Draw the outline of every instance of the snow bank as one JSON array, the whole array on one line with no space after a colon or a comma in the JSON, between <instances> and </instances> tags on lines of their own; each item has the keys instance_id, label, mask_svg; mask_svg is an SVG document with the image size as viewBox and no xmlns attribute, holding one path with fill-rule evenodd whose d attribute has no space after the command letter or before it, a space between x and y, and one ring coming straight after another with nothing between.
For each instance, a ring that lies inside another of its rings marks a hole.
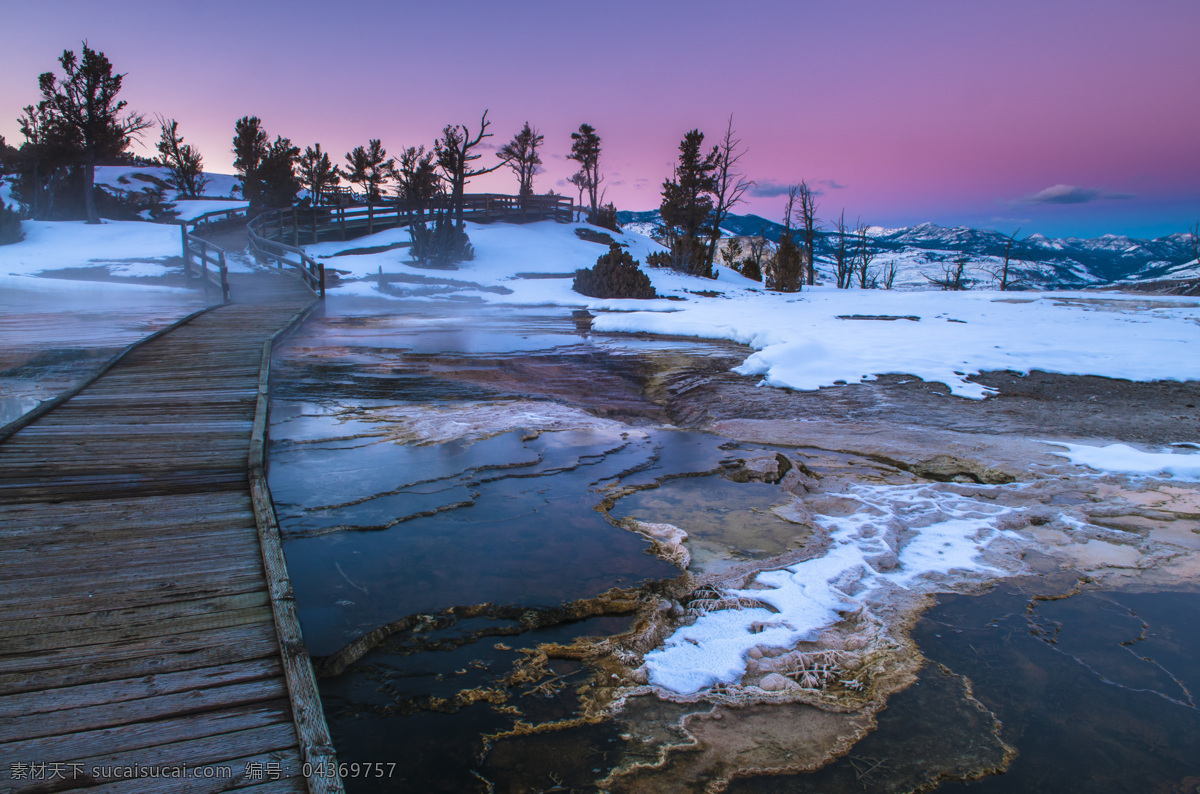
<instances>
[{"instance_id":1,"label":"snow bank","mask_svg":"<svg viewBox=\"0 0 1200 794\"><path fill-rule=\"evenodd\" d=\"M889 589L932 590L949 574L958 579L1002 572L979 560L979 555L999 537L1016 535L997 526L1015 510L925 484L905 486L855 485L842 496L861 505L851 516L819 516L814 520L830 532L830 546L822 555L782 569L757 574L752 588L720 591L723 597L754 600L773 608L722 609L701 614L694 624L677 629L661 648L644 655L650 683L685 696L720 683L739 683L751 649L791 648L801 641L814 641L822 630L842 620L841 614L866 609Z\"/></svg>"},{"instance_id":2,"label":"snow bank","mask_svg":"<svg viewBox=\"0 0 1200 794\"><path fill-rule=\"evenodd\" d=\"M1144 381L1200 379L1200 299L1116 294L973 291L968 292L851 290L818 287L791 294L766 292L760 284L721 267L715 280L697 278L662 269L644 268L657 292L675 300L621 301L591 299L571 290L573 270L593 265L606 247L580 239L575 231L588 225L547 223L466 225L477 256L452 271L414 267L406 246L360 255L333 256L349 250L395 246L408 242L407 230L393 229L352 241L322 243L307 250L347 276L330 294L379 295L424 300L467 297L493 303L586 307L599 313L592 325L599 332L644 332L734 340L757 350L735 371L761 377L761 384L807 390L870 379L884 373L902 373L945 384L958 396L980 399L990 392L968 378L985 370L1009 370L1025 373L1035 369L1062 374L1093 375ZM611 234L640 261L663 247L642 235ZM383 292L371 277L381 272L410 279L390 282Z\"/></svg>"},{"instance_id":3,"label":"snow bank","mask_svg":"<svg viewBox=\"0 0 1200 794\"><path fill-rule=\"evenodd\" d=\"M98 225L89 225L82 221L65 222L25 221L21 224L26 238L22 242L0 247L0 275L30 275L67 268L74 268L126 262L130 260L163 260L180 254L180 235L179 226L130 221L105 221Z\"/></svg>"},{"instance_id":4,"label":"snow bank","mask_svg":"<svg viewBox=\"0 0 1200 794\"><path fill-rule=\"evenodd\" d=\"M636 331L732 339L758 349L735 372L761 376L763 384L804 390L869 379L881 373L904 373L947 384L955 395L979 399L989 394L984 386L967 380L973 374L990 370L1011 370L1026 373L1034 369L1063 374L1092 375L1143 381L1200 379L1200 337L1194 324L1200 317L1200 300L1175 300L1154 311L1098 311L1094 300L1120 301L1119 296L1070 293L1037 293L959 292L846 291L819 287L795 295L739 293L720 301L690 301L671 314L643 312L600 315L592 325L598 331Z\"/></svg>"},{"instance_id":5,"label":"snow bank","mask_svg":"<svg viewBox=\"0 0 1200 794\"><path fill-rule=\"evenodd\" d=\"M1123 444L1114 444L1103 447L1098 447L1060 442L1044 442L1065 448L1067 452L1052 452L1051 454L1069 459L1073 464L1085 466L1096 470L1149 476L1166 475L1182 480L1200 482L1200 452L1158 453L1144 452Z\"/></svg>"}]
</instances>

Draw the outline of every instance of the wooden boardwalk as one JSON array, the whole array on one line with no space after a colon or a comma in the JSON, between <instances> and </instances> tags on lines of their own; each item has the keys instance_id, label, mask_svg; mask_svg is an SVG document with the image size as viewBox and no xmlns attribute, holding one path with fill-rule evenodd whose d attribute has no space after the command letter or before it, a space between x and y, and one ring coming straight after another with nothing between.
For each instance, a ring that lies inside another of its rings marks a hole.
<instances>
[{"instance_id":1,"label":"wooden boardwalk","mask_svg":"<svg viewBox=\"0 0 1200 794\"><path fill-rule=\"evenodd\" d=\"M0 444L0 753L0 791L54 791L82 787L103 791L306 791L296 726L284 671L290 657L282 656L248 479L248 455L256 414L263 344L311 303L314 295L295 277L264 274L233 277L233 303L206 313L133 351L85 390Z\"/></svg>"}]
</instances>

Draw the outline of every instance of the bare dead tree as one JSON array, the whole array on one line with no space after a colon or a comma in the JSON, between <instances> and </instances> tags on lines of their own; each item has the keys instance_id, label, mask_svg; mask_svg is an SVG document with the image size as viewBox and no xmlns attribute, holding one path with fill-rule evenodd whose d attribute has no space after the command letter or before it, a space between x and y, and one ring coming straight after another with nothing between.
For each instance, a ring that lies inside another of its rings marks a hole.
<instances>
[{"instance_id":1,"label":"bare dead tree","mask_svg":"<svg viewBox=\"0 0 1200 794\"><path fill-rule=\"evenodd\" d=\"M1010 284L1010 268L1011 254L1016 238L1020 231L1019 227L1018 229L1006 238L1004 260L999 275L999 289L1003 291L1007 290Z\"/></svg>"},{"instance_id":2,"label":"bare dead tree","mask_svg":"<svg viewBox=\"0 0 1200 794\"><path fill-rule=\"evenodd\" d=\"M885 290L889 290L893 289L894 283L898 270L898 262L894 257L885 261L882 266L880 274L882 285Z\"/></svg>"},{"instance_id":3,"label":"bare dead tree","mask_svg":"<svg viewBox=\"0 0 1200 794\"><path fill-rule=\"evenodd\" d=\"M472 139L469 129L466 125L448 125L444 128L442 138L435 143L435 151L437 162L451 188L451 205L455 214L455 221L460 228L464 225L463 212L463 198L465 185L472 178L496 171L509 163L506 159L489 168L471 168L470 164L483 156L472 151L484 138L494 136L486 131L490 124L487 119L488 109L482 115L479 131Z\"/></svg>"},{"instance_id":4,"label":"bare dead tree","mask_svg":"<svg viewBox=\"0 0 1200 794\"><path fill-rule=\"evenodd\" d=\"M581 170L566 180L578 189L578 200L576 204L577 212L577 216L576 220L578 220L582 213L584 192L588 189L590 181L588 175L585 171Z\"/></svg>"},{"instance_id":5,"label":"bare dead tree","mask_svg":"<svg viewBox=\"0 0 1200 794\"><path fill-rule=\"evenodd\" d=\"M747 246L747 256L743 263L742 274L756 280L763 281L763 275L773 267L773 257L769 241L765 235L765 229L762 229L758 236L749 238Z\"/></svg>"},{"instance_id":6,"label":"bare dead tree","mask_svg":"<svg viewBox=\"0 0 1200 794\"><path fill-rule=\"evenodd\" d=\"M834 250L835 272L838 289L850 289L852 282L852 278L855 268L855 258L850 246L851 233L845 222L844 208L834 226L835 241Z\"/></svg>"},{"instance_id":7,"label":"bare dead tree","mask_svg":"<svg viewBox=\"0 0 1200 794\"><path fill-rule=\"evenodd\" d=\"M815 234L819 226L815 213L818 205L815 194L807 185L806 181L802 181L799 187L799 205L796 210L797 214L797 228L802 231L803 249L806 261L805 265L807 285L811 286L815 284Z\"/></svg>"},{"instance_id":8,"label":"bare dead tree","mask_svg":"<svg viewBox=\"0 0 1200 794\"><path fill-rule=\"evenodd\" d=\"M743 201L744 194L755 185L754 181L747 179L737 169L738 163L747 150L741 144L741 140L735 137L730 115L726 133L717 146L716 169L714 173L715 187L713 194L714 202L706 254L706 270L711 273L721 233L720 228L732 208Z\"/></svg>"},{"instance_id":9,"label":"bare dead tree","mask_svg":"<svg viewBox=\"0 0 1200 794\"><path fill-rule=\"evenodd\" d=\"M868 226L863 224L859 221L855 232L856 240L855 258L857 265L859 289L873 289L877 287L877 278L870 266L877 253L868 234Z\"/></svg>"},{"instance_id":10,"label":"bare dead tree","mask_svg":"<svg viewBox=\"0 0 1200 794\"><path fill-rule=\"evenodd\" d=\"M970 280L965 277L965 268L969 261L967 254L960 254L950 264L943 264L943 277L939 279L931 278L926 274L926 279L947 291L961 291L969 289Z\"/></svg>"}]
</instances>

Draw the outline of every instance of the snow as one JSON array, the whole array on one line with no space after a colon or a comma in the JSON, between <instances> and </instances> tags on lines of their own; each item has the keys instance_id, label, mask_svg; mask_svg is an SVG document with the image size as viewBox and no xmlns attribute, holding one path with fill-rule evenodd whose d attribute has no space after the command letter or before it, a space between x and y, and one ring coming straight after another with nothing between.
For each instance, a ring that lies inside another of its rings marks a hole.
<instances>
[{"instance_id":1,"label":"snow","mask_svg":"<svg viewBox=\"0 0 1200 794\"><path fill-rule=\"evenodd\" d=\"M1123 444L1114 444L1103 447L1098 447L1054 441L1046 443L1065 448L1067 452L1052 452L1051 454L1067 458L1074 464L1086 466L1095 470L1147 476L1168 475L1176 479L1200 483L1200 452L1158 452L1145 452Z\"/></svg>"},{"instance_id":2,"label":"snow","mask_svg":"<svg viewBox=\"0 0 1200 794\"><path fill-rule=\"evenodd\" d=\"M58 269L108 265L128 265L133 260L163 260L180 255L180 234L178 226L131 221L106 221L97 225L89 225L82 221L67 222L23 221L24 241L0 247L0 276L45 274Z\"/></svg>"},{"instance_id":3,"label":"snow","mask_svg":"<svg viewBox=\"0 0 1200 794\"><path fill-rule=\"evenodd\" d=\"M734 371L759 378L762 384L804 390L869 380L883 373L903 373L946 384L954 395L975 399L987 397L989 389L969 379L982 371L1009 370L1027 374L1031 370L1147 381L1200 379L1200 299L1063 292L840 290L824 285L797 293L774 293L722 266L716 280L699 279L663 269L643 268L659 294L684 300L599 300L576 294L571 288L573 270L593 265L605 247L579 239L574 230L588 225L547 223L466 225L477 256L453 270L422 269L410 262L407 247L377 253L332 257L335 252L408 242L408 233L397 228L348 242L327 242L306 249L356 281L343 281L329 294L380 294L432 300L449 296L509 304L583 306L597 313L592 326L598 332L641 332L733 340L756 350ZM393 281L382 294L373 278L380 272L442 283L438 297L423 295L415 285ZM639 234L612 234L640 261L662 246ZM839 319L850 315L917 316L919 321Z\"/></svg>"},{"instance_id":4,"label":"snow","mask_svg":"<svg viewBox=\"0 0 1200 794\"><path fill-rule=\"evenodd\" d=\"M690 301L671 313L642 312L600 315L592 325L598 331L635 331L732 339L757 349L735 372L762 377L762 384L804 390L866 380L883 373L903 373L946 384L956 396L980 399L988 395L987 388L968 379L972 375L987 370L1038 371L1150 381L1200 379L1200 337L1194 326L1200 315L1200 301L1190 300L1181 308L1162 309L1153 315L1091 310L1088 303L1063 299L1097 297L1078 293L1021 293L1020 303L1007 302L1008 294L987 291L955 292L840 291L826 287L808 290L798 295L738 295L721 302ZM839 315L918 316L920 321L842 320Z\"/></svg>"},{"instance_id":5,"label":"snow","mask_svg":"<svg viewBox=\"0 0 1200 794\"><path fill-rule=\"evenodd\" d=\"M249 206L248 202L232 200L206 199L180 200L174 203L173 207L177 215L177 220L192 220L206 213L224 210L245 208Z\"/></svg>"},{"instance_id":6,"label":"snow","mask_svg":"<svg viewBox=\"0 0 1200 794\"><path fill-rule=\"evenodd\" d=\"M660 648L644 656L651 684L684 695L721 683L738 683L744 672L750 649L791 648L801 641L814 641L822 630L841 620L841 614L868 608L890 588L925 591L938 589L948 573L959 579L1002 572L980 561L979 555L1000 537L1017 537L997 525L1016 511L932 485L853 485L841 496L858 503L859 508L847 516L819 516L814 520L830 532L829 549L823 554L782 569L762 572L754 580L755 588L722 590L722 596L755 600L773 608L724 609L701 614L694 624L677 629Z\"/></svg>"},{"instance_id":7,"label":"snow","mask_svg":"<svg viewBox=\"0 0 1200 794\"><path fill-rule=\"evenodd\" d=\"M114 192L136 192L155 184L155 180L169 183L170 173L165 167L137 165L133 166L96 166L95 183ZM233 175L210 173L205 172L205 177L209 180L203 191L205 198L232 198L240 195L240 178ZM169 189L167 197L176 198L175 191ZM139 177L152 177L147 179Z\"/></svg>"}]
</instances>

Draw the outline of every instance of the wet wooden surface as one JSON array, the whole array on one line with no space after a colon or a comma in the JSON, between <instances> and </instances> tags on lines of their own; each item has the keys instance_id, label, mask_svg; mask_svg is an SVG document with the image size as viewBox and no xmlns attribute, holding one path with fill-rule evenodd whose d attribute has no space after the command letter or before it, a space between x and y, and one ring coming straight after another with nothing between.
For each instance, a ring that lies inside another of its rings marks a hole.
<instances>
[{"instance_id":1,"label":"wet wooden surface","mask_svg":"<svg viewBox=\"0 0 1200 794\"><path fill-rule=\"evenodd\" d=\"M313 295L295 278L266 274L233 276L233 301L135 350L84 391L0 445L0 790L48 791L94 786L103 791L306 790L248 482L247 463L264 342L312 301ZM128 780L130 767L143 767L140 779Z\"/></svg>"}]
</instances>

